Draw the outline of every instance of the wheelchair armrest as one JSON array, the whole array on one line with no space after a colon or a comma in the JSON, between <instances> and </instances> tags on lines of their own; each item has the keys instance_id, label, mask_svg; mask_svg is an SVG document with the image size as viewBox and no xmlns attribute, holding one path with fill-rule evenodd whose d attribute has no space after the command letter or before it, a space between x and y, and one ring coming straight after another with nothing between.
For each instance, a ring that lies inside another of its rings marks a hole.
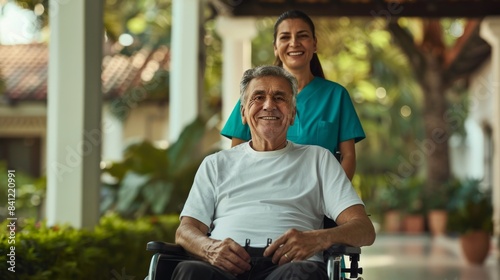
<instances>
[{"instance_id":1,"label":"wheelchair armrest","mask_svg":"<svg viewBox=\"0 0 500 280\"><path fill-rule=\"evenodd\" d=\"M164 241L151 241L147 243L146 250L156 252L153 256L150 263L148 275L147 279L152 280L163 279L161 275L169 275L169 279L175 267L179 262L192 259L192 257L185 251L183 247L177 244L162 242ZM160 262L169 264L171 265L164 266L160 265Z\"/></svg>"},{"instance_id":2,"label":"wheelchair armrest","mask_svg":"<svg viewBox=\"0 0 500 280\"><path fill-rule=\"evenodd\" d=\"M185 251L183 247L177 244L169 243L161 241L151 241L147 243L147 248L145 248L149 251L154 251L159 253L164 254L179 256L189 256L187 252Z\"/></svg>"},{"instance_id":3,"label":"wheelchair armrest","mask_svg":"<svg viewBox=\"0 0 500 280\"><path fill-rule=\"evenodd\" d=\"M330 255L352 255L361 254L361 248L357 247L354 247L346 245L339 244L335 244L333 245L325 251L325 254Z\"/></svg>"}]
</instances>

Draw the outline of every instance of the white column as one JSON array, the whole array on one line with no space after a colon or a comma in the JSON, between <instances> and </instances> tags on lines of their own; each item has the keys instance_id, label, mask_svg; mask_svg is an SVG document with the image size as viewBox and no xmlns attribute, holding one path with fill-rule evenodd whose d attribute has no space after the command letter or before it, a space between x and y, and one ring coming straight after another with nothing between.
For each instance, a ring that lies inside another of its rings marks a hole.
<instances>
[{"instance_id":1,"label":"white column","mask_svg":"<svg viewBox=\"0 0 500 280\"><path fill-rule=\"evenodd\" d=\"M224 124L230 115L239 97L239 83L244 71L252 67L251 62L251 40L258 33L255 24L255 19L251 18L234 18L223 16L217 18L216 30L223 40L223 45L222 98L222 114L221 118ZM222 136L222 148L230 148L230 141L226 138Z\"/></svg>"},{"instance_id":2,"label":"white column","mask_svg":"<svg viewBox=\"0 0 500 280\"><path fill-rule=\"evenodd\" d=\"M482 20L480 31L480 36L491 45L492 50L491 55L491 68L492 74L491 93L493 104L492 128L493 152L493 166L492 170L497 170L493 172L493 195L494 213L493 217L494 221L494 233L498 241L500 241L500 172L498 172L500 169L500 17L488 17Z\"/></svg>"},{"instance_id":3,"label":"white column","mask_svg":"<svg viewBox=\"0 0 500 280\"><path fill-rule=\"evenodd\" d=\"M103 110L102 127L103 134L102 137L103 144L102 149L102 160L119 161L123 158L123 128L124 130L123 122L111 113L109 106L104 106Z\"/></svg>"},{"instance_id":4,"label":"white column","mask_svg":"<svg viewBox=\"0 0 500 280\"><path fill-rule=\"evenodd\" d=\"M102 0L64 1L50 0L50 25L51 35L49 47L48 103L47 180L47 216L48 224L67 223L77 228L91 228L98 222L99 216L100 163L101 149L101 110L102 106L101 79L103 24L103 13Z\"/></svg>"},{"instance_id":5,"label":"white column","mask_svg":"<svg viewBox=\"0 0 500 280\"><path fill-rule=\"evenodd\" d=\"M198 79L199 57L199 26L200 0L172 0L172 16L173 20L172 24L171 51L170 78L169 124L169 133L168 138L171 143L175 142L185 126L194 120L198 113Z\"/></svg>"}]
</instances>

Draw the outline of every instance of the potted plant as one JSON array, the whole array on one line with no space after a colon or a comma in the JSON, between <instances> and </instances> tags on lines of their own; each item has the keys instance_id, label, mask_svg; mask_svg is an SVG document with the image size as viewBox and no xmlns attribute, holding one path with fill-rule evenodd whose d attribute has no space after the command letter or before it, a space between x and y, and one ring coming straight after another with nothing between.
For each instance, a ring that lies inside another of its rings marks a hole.
<instances>
[{"instance_id":1,"label":"potted plant","mask_svg":"<svg viewBox=\"0 0 500 280\"><path fill-rule=\"evenodd\" d=\"M433 236L441 236L446 234L448 215L449 200L451 196L460 186L460 181L452 177L447 183L442 185L437 189L433 190L432 193L424 193L425 198L424 200L425 206L427 213L427 218L429 230Z\"/></svg>"},{"instance_id":2,"label":"potted plant","mask_svg":"<svg viewBox=\"0 0 500 280\"><path fill-rule=\"evenodd\" d=\"M379 209L382 209L383 221L383 226L384 232L389 233L399 233L402 227L401 224L401 210L402 204L400 199L400 195L401 191L399 186L388 185L378 190L377 195L377 202Z\"/></svg>"},{"instance_id":3,"label":"potted plant","mask_svg":"<svg viewBox=\"0 0 500 280\"><path fill-rule=\"evenodd\" d=\"M404 207L403 228L406 233L414 234L418 234L423 232L425 227L424 217L423 192L423 179L419 177L407 177L402 182L402 186L400 194L403 207Z\"/></svg>"},{"instance_id":4,"label":"potted plant","mask_svg":"<svg viewBox=\"0 0 500 280\"><path fill-rule=\"evenodd\" d=\"M491 188L486 188L481 184L481 180L473 179L468 179L461 182L460 186L451 197L448 221L448 230L459 234L461 247L465 257L469 263L482 265L489 253L491 237L493 230L493 225L492 218L493 212Z\"/></svg>"}]
</instances>

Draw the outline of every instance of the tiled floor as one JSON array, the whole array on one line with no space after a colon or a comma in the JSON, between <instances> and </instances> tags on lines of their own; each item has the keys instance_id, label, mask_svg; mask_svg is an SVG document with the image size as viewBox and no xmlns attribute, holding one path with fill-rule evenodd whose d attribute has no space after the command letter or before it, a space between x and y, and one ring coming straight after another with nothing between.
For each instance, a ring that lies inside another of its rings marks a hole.
<instances>
[{"instance_id":1,"label":"tiled floor","mask_svg":"<svg viewBox=\"0 0 500 280\"><path fill-rule=\"evenodd\" d=\"M464 280L500 280L500 263L498 257L498 252L492 250L484 266L475 266L467 264L463 257L459 246L458 239L447 237L432 238L428 236L396 235L387 235L379 234L374 244L368 248L363 246L360 265L364 268L363 279L368 280Z\"/></svg>"}]
</instances>

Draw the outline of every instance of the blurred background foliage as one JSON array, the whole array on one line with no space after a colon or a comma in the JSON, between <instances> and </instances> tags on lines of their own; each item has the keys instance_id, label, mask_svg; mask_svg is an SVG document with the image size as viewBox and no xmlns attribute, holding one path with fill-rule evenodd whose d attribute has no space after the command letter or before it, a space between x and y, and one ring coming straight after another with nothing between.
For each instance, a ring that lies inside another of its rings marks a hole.
<instances>
[{"instance_id":1,"label":"blurred background foliage","mask_svg":"<svg viewBox=\"0 0 500 280\"><path fill-rule=\"evenodd\" d=\"M123 162L109 162L103 169L103 200L101 204L101 213L110 211L119 213L122 217L131 218L136 218L148 215L159 215L167 213L178 213L182 208L182 204L187 197L197 170L206 153L202 153L199 146L205 130L205 122L200 117L185 128L177 141L166 149L155 147L152 143L143 141L129 146L125 151ZM214 153L215 150L207 152Z\"/></svg>"},{"instance_id":2,"label":"blurred background foliage","mask_svg":"<svg viewBox=\"0 0 500 280\"><path fill-rule=\"evenodd\" d=\"M43 204L45 199L46 183L46 177L34 178L20 171L8 172L7 166L5 162L0 161L0 200L6 202L0 205L0 220L5 220L8 216L8 208L9 204L7 204L8 199L9 187L8 185L9 173L13 174L14 183L14 187L9 189L14 189L15 195L14 205L15 209L16 217L27 217L34 218L38 220L42 219L43 215Z\"/></svg>"},{"instance_id":3,"label":"blurred background foliage","mask_svg":"<svg viewBox=\"0 0 500 280\"><path fill-rule=\"evenodd\" d=\"M203 69L203 88L199 94L201 106L200 117L186 127L177 141L166 148L144 141L131 144L124 152L123 160L118 162L105 162L102 167L101 221L92 231L79 230L63 225L49 227L43 222L46 184L45 178L33 178L16 171L16 215L19 219L16 229L18 239L16 259L17 268L16 279L109 279L123 275L139 278L144 276L151 253L144 248L147 241L156 240L173 241L179 213L190 189L196 170L205 156L218 150L205 151L199 148L207 131L215 128L213 121L221 110L222 42L215 29L217 8L207 5L201 14L200 39L201 49L199 62ZM450 184L443 184L443 191L429 199L424 194L426 167L423 107L425 96L405 53L399 46L382 18L314 18L318 41L318 53L327 78L343 85L348 89L367 136L365 140L357 144L357 170L352 183L365 202L370 218L376 223L382 223L384 213L394 209L407 213L421 213L433 208L455 209L458 214L451 217L450 225L457 231L467 229L455 227L469 223L467 219L479 221L478 226L491 226L485 219L492 210L482 194L472 195L476 181L457 182L450 178ZM131 55L145 48L151 49L170 45L172 17L172 0L105 0L104 5L104 20L105 52ZM273 27L275 18L258 18L256 22L258 33L252 41L252 62L254 66L273 63ZM451 125L453 133L463 136L467 104L466 82L458 81L443 94L449 107L462 108ZM41 40L48 42L50 13L57 12L57 7L49 7L50 3L68 4L68 1L31 0L9 0L36 13ZM142 85L150 97L147 101L168 102L169 72L159 72L150 84ZM452 46L463 31L464 21L459 19L441 19L441 24L445 46ZM410 34L416 45L424 38L422 19L398 19L399 26ZM7 201L7 173L5 164L0 163L0 200ZM1 235L0 260L2 270L6 270L7 235ZM117 108L134 96L132 91L114 102ZM7 203L0 207L0 218L7 224ZM121 118L130 117L126 112L122 112Z\"/></svg>"},{"instance_id":4,"label":"blurred background foliage","mask_svg":"<svg viewBox=\"0 0 500 280\"><path fill-rule=\"evenodd\" d=\"M403 181L410 177L422 180L426 174L426 160L410 161L410 155L421 152L424 139L424 126L422 114L423 94L409 64L407 57L396 43L384 20L379 18L356 18L339 17L335 18L313 18L316 26L318 41L318 52L327 78L338 82L346 87L350 93L368 138L357 144L357 170L353 183L372 211L373 219L377 220L382 211L376 204L384 197L405 185ZM102 170L107 177L104 183L103 212L114 209L127 218L178 210L186 191L178 179L185 176L187 186L193 175L187 164L180 169L173 168L181 166L176 162L183 156L173 160L173 150L177 144L166 150L157 148L148 143L139 143L127 149L124 161L107 166ZM106 0L104 4L104 27L106 43L111 46L111 50L124 54L131 54L145 47L169 46L172 20L170 0ZM200 38L204 48L199 62L204 66L204 88L200 95L202 106L201 116L210 116L221 113L222 42L215 29L216 9L208 4L202 14ZM252 40L252 65L270 64L274 62L272 30L275 18L257 18L258 35ZM452 46L461 33L465 21L458 19L442 19L441 23L445 45ZM46 11L39 15L41 34L48 33L48 14L53 11L48 0L16 0L22 7L34 10L43 6ZM423 37L422 22L418 19L399 19L398 24L410 33L415 42L421 42ZM457 83L445 96L450 105L457 104L466 108L466 92L464 84ZM462 132L465 116L461 116L462 123L456 125L455 131ZM199 159L188 155L193 165L199 164ZM175 194L177 188L182 188L181 195ZM166 193L171 193L173 198L167 198ZM162 92L168 99L168 90ZM186 171L191 175L179 175ZM126 196L124 189L130 191Z\"/></svg>"}]
</instances>

